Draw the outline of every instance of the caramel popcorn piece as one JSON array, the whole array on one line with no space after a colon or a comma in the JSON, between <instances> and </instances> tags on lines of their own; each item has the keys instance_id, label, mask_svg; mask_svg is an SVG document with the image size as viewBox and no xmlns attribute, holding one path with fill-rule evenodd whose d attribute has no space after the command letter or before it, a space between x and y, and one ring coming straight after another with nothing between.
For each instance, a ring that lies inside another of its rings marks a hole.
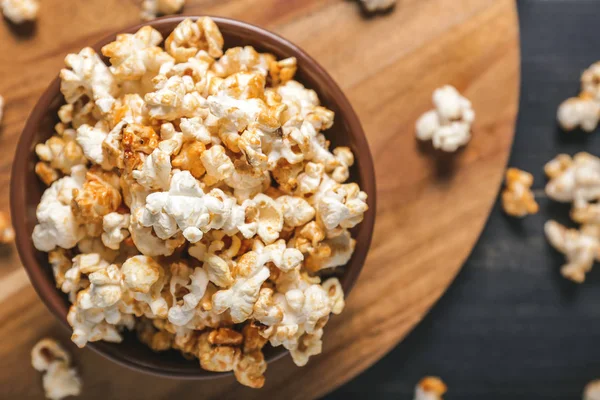
<instances>
[{"instance_id":1,"label":"caramel popcorn piece","mask_svg":"<svg viewBox=\"0 0 600 400\"><path fill-rule=\"evenodd\" d=\"M36 163L35 168L35 173L46 186L50 186L53 182L59 179L59 173L48 164L48 163L40 161L40 162Z\"/></svg>"},{"instance_id":2,"label":"caramel popcorn piece","mask_svg":"<svg viewBox=\"0 0 600 400\"><path fill-rule=\"evenodd\" d=\"M9 220L8 216L4 212L0 212L0 244L8 244L13 242L15 237L15 233Z\"/></svg>"},{"instance_id":3,"label":"caramel popcorn piece","mask_svg":"<svg viewBox=\"0 0 600 400\"><path fill-rule=\"evenodd\" d=\"M43 372L43 385L46 398L54 400L59 400L69 396L78 396L81 392L82 382L77 372L77 370L71 367L71 357L55 339L46 338L39 341L33 348L31 352L31 358L33 367L38 371Z\"/></svg>"},{"instance_id":4,"label":"caramel popcorn piece","mask_svg":"<svg viewBox=\"0 0 600 400\"><path fill-rule=\"evenodd\" d=\"M523 217L529 214L534 214L538 212L539 207L534 198L531 188L533 181L533 177L530 173L514 168L509 168L506 173L505 189L502 193L502 203L504 211L509 215L517 217Z\"/></svg>"},{"instance_id":5,"label":"caramel popcorn piece","mask_svg":"<svg viewBox=\"0 0 600 400\"><path fill-rule=\"evenodd\" d=\"M447 392L447 387L445 383L438 377L424 377L418 384L415 389L415 400L443 400L442 396Z\"/></svg>"}]
</instances>

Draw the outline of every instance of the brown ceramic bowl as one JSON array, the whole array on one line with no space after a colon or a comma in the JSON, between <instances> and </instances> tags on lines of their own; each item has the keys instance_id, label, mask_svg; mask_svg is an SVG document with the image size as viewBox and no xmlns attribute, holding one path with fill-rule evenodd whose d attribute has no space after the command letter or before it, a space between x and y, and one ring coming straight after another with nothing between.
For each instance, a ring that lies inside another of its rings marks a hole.
<instances>
[{"instance_id":1,"label":"brown ceramic bowl","mask_svg":"<svg viewBox=\"0 0 600 400\"><path fill-rule=\"evenodd\" d=\"M346 293L350 291L362 268L370 245L375 216L375 179L373 163L366 138L358 118L347 99L334 81L321 66L303 51L288 41L268 31L240 21L214 17L225 39L225 48L243 45L252 45L259 51L272 53L281 58L295 56L298 61L297 79L308 87L316 90L324 106L335 112L335 124L325 134L334 146L350 146L357 160L351 170L351 181L357 182L368 195L368 204L370 208L361 224L354 229L353 235L357 240L356 251L347 266L340 270L340 278ZM21 260L36 291L54 315L69 329L66 319L69 304L66 296L56 288L46 254L35 250L30 236L36 223L35 211L45 188L33 171L37 160L34 150L36 144L44 141L53 134L53 125L58 122L57 110L65 102L59 89L60 83L57 76L34 107L19 141L12 169L11 186L11 211L16 234L16 242ZM128 333L121 344L98 342L87 344L95 351L113 361L136 370L157 375L185 379L208 379L226 375L202 370L196 361L187 360L175 351L156 353L137 340L134 333ZM166 36L186 17L170 16L147 23ZM273 361L288 353L282 348L266 348L265 355L268 361ZM117 34L112 34L92 47L99 53L102 46L114 40ZM119 32L133 33L144 25L136 25Z\"/></svg>"}]
</instances>

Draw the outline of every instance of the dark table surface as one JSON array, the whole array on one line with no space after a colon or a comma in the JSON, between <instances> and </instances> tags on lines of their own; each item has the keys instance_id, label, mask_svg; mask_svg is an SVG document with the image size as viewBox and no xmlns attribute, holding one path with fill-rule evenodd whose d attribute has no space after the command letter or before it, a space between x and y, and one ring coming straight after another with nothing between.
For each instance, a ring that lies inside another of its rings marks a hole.
<instances>
[{"instance_id":1,"label":"dark table surface","mask_svg":"<svg viewBox=\"0 0 600 400\"><path fill-rule=\"evenodd\" d=\"M551 202L543 194L545 179L542 166L557 154L584 151L600 156L600 129L591 134L561 132L555 121L556 110L561 101L578 93L580 72L600 58L600 0L520 0L518 4L521 33L521 79L520 107L515 140L509 165L530 171L535 177L534 188L541 212L522 221L505 217L497 202L481 237L454 283L417 328L389 354L364 373L326 398L331 399L367 398L412 399L415 384L424 375L439 375L450 387L445 399L580 399L583 388L587 382L600 376L600 266L596 266L583 285L573 284L560 276L559 271L564 259L547 244L543 234L543 223L552 218L567 224L569 207Z\"/></svg>"}]
</instances>

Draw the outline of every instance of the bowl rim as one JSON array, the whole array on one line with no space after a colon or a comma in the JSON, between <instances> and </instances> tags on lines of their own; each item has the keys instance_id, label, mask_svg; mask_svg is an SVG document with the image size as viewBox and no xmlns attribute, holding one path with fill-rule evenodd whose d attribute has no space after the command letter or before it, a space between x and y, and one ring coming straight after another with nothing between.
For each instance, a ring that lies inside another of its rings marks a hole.
<instances>
[{"instance_id":1,"label":"bowl rim","mask_svg":"<svg viewBox=\"0 0 600 400\"><path fill-rule=\"evenodd\" d=\"M376 186L374 165L367 139L359 119L346 96L336 82L319 63L294 43L264 28L235 19L208 15L172 15L159 18L143 23L126 26L107 35L89 47L97 49L114 40L119 33L133 33L145 26L157 27L167 25L175 25L188 18L194 20L206 16L212 18L220 28L231 29L252 34L262 39L267 39L286 49L296 57L300 63L305 63L328 84L328 89L332 94L334 101L352 129L356 146L362 150L354 156L361 159L359 174L364 176L362 190L368 194L367 203L369 207L360 226L360 231L368 231L367 235L357 247L350 262L354 268L349 268L344 289L346 298L350 293L364 265L374 231L376 208ZM26 190L22 184L26 180L29 157L18 157L29 154L32 150L34 130L39 121L46 115L47 107L60 91L60 78L58 74L37 101L28 117L17 145L13 159L10 184L10 209L15 232L15 242L21 262L38 296L65 329L72 330L67 321L62 296L52 281L46 278L43 266L39 264L34 255L36 251L25 223L27 219ZM126 368L156 376L184 380L209 380L232 375L232 372L218 373L197 369L204 374L185 374L180 372L168 371L127 356L114 350L109 343L99 341L87 343L85 347L90 348L96 353ZM274 354L266 360L269 364L287 355L289 351L285 350Z\"/></svg>"}]
</instances>

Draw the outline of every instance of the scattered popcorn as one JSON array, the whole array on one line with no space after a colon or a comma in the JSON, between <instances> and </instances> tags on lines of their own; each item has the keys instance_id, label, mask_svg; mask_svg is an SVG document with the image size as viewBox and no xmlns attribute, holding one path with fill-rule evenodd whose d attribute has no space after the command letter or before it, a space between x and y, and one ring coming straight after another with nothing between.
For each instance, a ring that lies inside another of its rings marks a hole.
<instances>
[{"instance_id":1,"label":"scattered popcorn","mask_svg":"<svg viewBox=\"0 0 600 400\"><path fill-rule=\"evenodd\" d=\"M185 0L143 0L142 5L141 19L147 21L154 19L159 15L167 15L179 13L185 4Z\"/></svg>"},{"instance_id":2,"label":"scattered popcorn","mask_svg":"<svg viewBox=\"0 0 600 400\"><path fill-rule=\"evenodd\" d=\"M600 380L594 380L590 382L585 386L583 396L583 400L600 400Z\"/></svg>"},{"instance_id":3,"label":"scattered popcorn","mask_svg":"<svg viewBox=\"0 0 600 400\"><path fill-rule=\"evenodd\" d=\"M424 377L418 384L415 389L415 395L414 400L443 400L442 396L446 393L447 389L446 385L440 378L434 377Z\"/></svg>"},{"instance_id":4,"label":"scattered popcorn","mask_svg":"<svg viewBox=\"0 0 600 400\"><path fill-rule=\"evenodd\" d=\"M39 341L33 348L31 352L31 358L33 367L38 371L43 372L43 385L46 398L54 400L59 400L69 396L78 396L81 392L82 383L76 369L72 368L70 355L66 352L58 342L53 339L46 338Z\"/></svg>"},{"instance_id":5,"label":"scattered popcorn","mask_svg":"<svg viewBox=\"0 0 600 400\"><path fill-rule=\"evenodd\" d=\"M20 24L27 21L32 21L36 19L39 7L39 3L38 0L2 0L0 6L5 17L15 24Z\"/></svg>"},{"instance_id":6,"label":"scattered popcorn","mask_svg":"<svg viewBox=\"0 0 600 400\"><path fill-rule=\"evenodd\" d=\"M58 289L67 294L71 303L67 319L73 330L71 340L80 348L93 341L121 342L125 331L135 329L140 340L156 351L175 349L199 360L200 367L210 371L233 371L239 383L256 389L264 386L266 365L262 349L267 342L288 349L299 367L321 352L324 328L331 314L340 314L345 306L343 287L336 277L321 282L320 271L348 264L356 244L349 231L363 220L368 198L356 183L347 183L355 157L349 147L330 148L324 132L332 126L335 113L320 105L317 93L293 79L298 66L295 57L282 60L248 46L223 49L223 38L215 22L206 17L181 22L160 47L163 35L149 26L133 34L122 34L101 49L110 67L90 48L68 56L61 77L61 90L67 103L59 108L55 136L36 146L38 176L48 186L37 208L38 221L32 236L36 249L47 252ZM174 12L183 3L156 1L153 12Z\"/></svg>"},{"instance_id":7,"label":"scattered popcorn","mask_svg":"<svg viewBox=\"0 0 600 400\"><path fill-rule=\"evenodd\" d=\"M557 113L557 119L563 130L570 131L579 127L586 132L591 132L595 130L600 119L600 86L598 83L600 79L600 62L596 62L589 67L581 76L581 90L579 95L565 100L559 107Z\"/></svg>"},{"instance_id":8,"label":"scattered popcorn","mask_svg":"<svg viewBox=\"0 0 600 400\"><path fill-rule=\"evenodd\" d=\"M570 98L564 101L559 107L557 113L557 119L563 130L568 131L574 130L578 127L587 132L591 132L595 130L600 119L600 104L593 96L588 93L583 92L577 97Z\"/></svg>"},{"instance_id":9,"label":"scattered popcorn","mask_svg":"<svg viewBox=\"0 0 600 400\"><path fill-rule=\"evenodd\" d=\"M13 242L15 237L15 233L9 220L8 216L4 212L0 212L0 244L8 244Z\"/></svg>"},{"instance_id":10,"label":"scattered popcorn","mask_svg":"<svg viewBox=\"0 0 600 400\"><path fill-rule=\"evenodd\" d=\"M423 141L432 139L433 147L448 152L455 152L459 147L467 144L471 137L471 127L475 118L475 114L471 107L471 103L466 98L462 97L454 87L447 85L434 91L433 96L434 110L429 111L422 115L416 123L416 134L418 139Z\"/></svg>"},{"instance_id":11,"label":"scattered popcorn","mask_svg":"<svg viewBox=\"0 0 600 400\"><path fill-rule=\"evenodd\" d=\"M577 283L581 283L585 281L585 275L590 271L595 260L599 258L600 250L600 225L583 225L579 230L575 229L569 229L556 222L551 220L546 223L544 228L547 239L556 250L564 254L566 259L567 263L561 267L561 273L564 277Z\"/></svg>"},{"instance_id":12,"label":"scattered popcorn","mask_svg":"<svg viewBox=\"0 0 600 400\"><path fill-rule=\"evenodd\" d=\"M397 0L360 0L362 4L367 11L372 12L385 11L390 9L395 6Z\"/></svg>"},{"instance_id":13,"label":"scattered popcorn","mask_svg":"<svg viewBox=\"0 0 600 400\"><path fill-rule=\"evenodd\" d=\"M531 188L533 181L533 177L530 173L514 168L509 168L506 173L505 188L502 194L502 205L505 212L509 215L517 217L524 217L529 214L534 214L538 212L539 207L534 198Z\"/></svg>"}]
</instances>

